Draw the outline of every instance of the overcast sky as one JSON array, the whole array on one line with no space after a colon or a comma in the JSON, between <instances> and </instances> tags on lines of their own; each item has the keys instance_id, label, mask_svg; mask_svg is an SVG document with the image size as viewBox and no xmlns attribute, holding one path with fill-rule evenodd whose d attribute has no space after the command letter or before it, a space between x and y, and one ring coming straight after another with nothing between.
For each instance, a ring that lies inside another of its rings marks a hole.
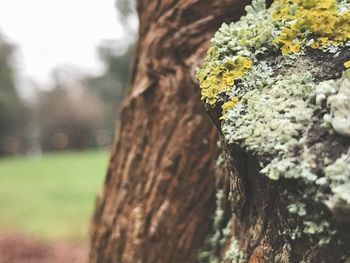
<instances>
[{"instance_id":1,"label":"overcast sky","mask_svg":"<svg viewBox=\"0 0 350 263\"><path fill-rule=\"evenodd\" d=\"M16 44L20 55L18 60L20 69L24 78L30 78L35 80L42 84L48 83L50 77L50 73L55 66L63 64L68 64L80 67L92 73L97 73L101 71L102 66L96 53L96 46L104 39L120 39L123 35L123 28L118 24L113 0L0 0L0 30Z\"/></svg>"}]
</instances>

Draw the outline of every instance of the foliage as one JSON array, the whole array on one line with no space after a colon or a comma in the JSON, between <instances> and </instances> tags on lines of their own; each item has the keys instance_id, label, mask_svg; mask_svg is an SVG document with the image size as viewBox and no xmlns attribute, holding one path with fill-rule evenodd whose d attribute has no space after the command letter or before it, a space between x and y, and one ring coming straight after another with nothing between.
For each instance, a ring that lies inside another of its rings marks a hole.
<instances>
[{"instance_id":1,"label":"foliage","mask_svg":"<svg viewBox=\"0 0 350 263\"><path fill-rule=\"evenodd\" d=\"M99 49L99 54L106 66L106 70L101 76L93 77L88 77L83 80L90 91L93 94L103 102L103 106L104 118L101 122L100 128L107 130L111 138L113 136L115 125L115 121L118 109L124 96L130 80L131 72L131 65L133 61L135 45L131 44L124 53L120 54L116 53L114 48L106 46L101 46Z\"/></svg>"},{"instance_id":2,"label":"foliage","mask_svg":"<svg viewBox=\"0 0 350 263\"><path fill-rule=\"evenodd\" d=\"M97 147L97 133L101 125L101 120L105 118L103 111L103 103L86 89L81 90L77 95L71 91L75 88L71 85L67 86L63 84L58 84L53 90L41 92L40 95L36 117L40 128L41 146L44 151L71 149L83 149Z\"/></svg>"},{"instance_id":3,"label":"foliage","mask_svg":"<svg viewBox=\"0 0 350 263\"><path fill-rule=\"evenodd\" d=\"M14 153L20 151L20 144L22 143L23 135L21 132L23 127L23 121L24 107L19 97L15 88L15 70L12 61L15 50L15 47L6 41L2 35L0 35L0 156L5 154Z\"/></svg>"}]
</instances>

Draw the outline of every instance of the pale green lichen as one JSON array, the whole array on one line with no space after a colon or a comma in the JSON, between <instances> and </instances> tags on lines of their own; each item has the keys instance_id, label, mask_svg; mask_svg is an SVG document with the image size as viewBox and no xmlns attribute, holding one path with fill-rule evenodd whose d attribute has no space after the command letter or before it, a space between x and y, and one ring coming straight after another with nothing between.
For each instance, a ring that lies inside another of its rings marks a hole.
<instances>
[{"instance_id":1,"label":"pale green lichen","mask_svg":"<svg viewBox=\"0 0 350 263\"><path fill-rule=\"evenodd\" d=\"M324 169L325 173L325 180L320 184L324 185L327 184L330 188L334 196L332 196L333 200L337 202L341 201L346 202L349 207L350 205L350 148L348 154L344 154L333 163L329 165Z\"/></svg>"},{"instance_id":2,"label":"pale green lichen","mask_svg":"<svg viewBox=\"0 0 350 263\"><path fill-rule=\"evenodd\" d=\"M292 58L294 53L303 53L306 47L319 48L336 53L339 47L349 43L350 35L350 13L345 2L341 1L337 4L335 0L275 0L271 7L266 9L265 0L254 0L251 5L246 7L247 14L235 23L223 24L212 40L213 46L209 49L204 64L196 71L201 87L202 99L208 104L212 106L219 100L221 93L227 93L237 80L241 79L251 68L251 64L258 61L257 56L277 47L281 49L282 54L287 55ZM238 63L229 70L224 64L231 60L234 64L237 57L241 57L250 63Z\"/></svg>"},{"instance_id":3,"label":"pale green lichen","mask_svg":"<svg viewBox=\"0 0 350 263\"><path fill-rule=\"evenodd\" d=\"M205 263L219 263L220 261L216 253L217 248L219 247L221 242L220 241L222 237L221 226L223 219L223 214L224 212L222 208L222 205L224 194L223 190L219 189L216 193L216 208L214 217L213 222L213 232L207 239L205 243L205 248L200 251L198 257L199 261Z\"/></svg>"},{"instance_id":4,"label":"pale green lichen","mask_svg":"<svg viewBox=\"0 0 350 263\"><path fill-rule=\"evenodd\" d=\"M304 223L287 232L292 240L306 234L318 239L319 246L328 243L334 234L333 226L319 213L311 212L307 204L321 201L328 205L334 203L350 208L350 168L348 155L326 157L322 164L309 135L313 129L325 129L328 134L337 133L337 136L350 137L350 70L345 71L341 79L321 81L314 77L322 75L322 66L311 61L308 56L313 48L338 58L340 54L350 47L350 7L349 0L275 0L271 7L266 9L264 0L253 0L252 5L247 7L247 15L235 23L223 24L212 40L213 46L209 51L206 60L197 73L201 85L202 99L211 106L222 105L221 127L227 144L239 145L260 158L261 164L261 173L273 180L285 179L290 180L297 180L304 193L294 193L294 199L286 209L299 218ZM232 241L232 260L239 259L241 255L237 242ZM244 58L246 66L241 62L232 67L227 68L227 61L235 61L236 57ZM350 63L348 53L340 63L340 68L346 69Z\"/></svg>"},{"instance_id":5,"label":"pale green lichen","mask_svg":"<svg viewBox=\"0 0 350 263\"><path fill-rule=\"evenodd\" d=\"M223 123L222 128L226 141L232 144L241 142L250 150L258 154L282 154L283 151L287 152L298 145L299 135L311 121L313 110L307 107L306 102L310 93L315 87L308 75L301 79L300 76L292 76L288 78L277 77L269 89L253 89L253 87L241 97L238 105L227 113L227 120Z\"/></svg>"},{"instance_id":6,"label":"pale green lichen","mask_svg":"<svg viewBox=\"0 0 350 263\"><path fill-rule=\"evenodd\" d=\"M327 99L327 103L331 109L329 114L325 115L324 118L325 123L329 123L337 133L341 134L341 135L350 137L350 69L343 73L343 78L336 83L333 81L328 82L328 86L332 89L333 88L339 91L335 94L330 95Z\"/></svg>"},{"instance_id":7,"label":"pale green lichen","mask_svg":"<svg viewBox=\"0 0 350 263\"><path fill-rule=\"evenodd\" d=\"M231 263L246 263L247 261L247 256L239 247L237 240L233 237L230 242L230 245L227 251L226 251L224 259Z\"/></svg>"},{"instance_id":8,"label":"pale green lichen","mask_svg":"<svg viewBox=\"0 0 350 263\"><path fill-rule=\"evenodd\" d=\"M332 230L329 222L325 220L318 222L317 223L313 221L304 220L303 222L304 226L303 232L309 235L319 236L318 243L321 246L330 242L332 237L336 232L337 231Z\"/></svg>"},{"instance_id":9,"label":"pale green lichen","mask_svg":"<svg viewBox=\"0 0 350 263\"><path fill-rule=\"evenodd\" d=\"M300 216L305 216L307 214L306 210L306 206L305 204L300 202L295 202L297 203L290 204L287 208L290 213L296 214Z\"/></svg>"},{"instance_id":10,"label":"pale green lichen","mask_svg":"<svg viewBox=\"0 0 350 263\"><path fill-rule=\"evenodd\" d=\"M224 23L218 31L216 32L214 37L211 41L218 50L220 54L226 55L234 53L250 56L256 52L266 43L272 40L272 30L271 15L266 12L265 0L259 0L257 1L253 1L251 6L247 6L246 9L247 14L237 22L228 24Z\"/></svg>"},{"instance_id":11,"label":"pale green lichen","mask_svg":"<svg viewBox=\"0 0 350 263\"><path fill-rule=\"evenodd\" d=\"M348 0L338 0L337 3L337 9L338 13L342 14L346 12L349 12L350 10L350 1Z\"/></svg>"},{"instance_id":12,"label":"pale green lichen","mask_svg":"<svg viewBox=\"0 0 350 263\"><path fill-rule=\"evenodd\" d=\"M213 106L219 99L221 93L226 93L230 91L236 80L241 79L250 69L255 58L255 54L260 53L267 49L260 48L262 44L267 42L271 37L271 23L266 19L271 16L266 15L265 1L259 0L247 7L247 15L238 22L229 25L223 24L212 40L213 46L208 50L206 59L202 65L197 71L197 75L201 88L202 99L209 105Z\"/></svg>"},{"instance_id":13,"label":"pale green lichen","mask_svg":"<svg viewBox=\"0 0 350 263\"><path fill-rule=\"evenodd\" d=\"M345 170L348 166L344 166L344 157L325 167L325 177L318 178L313 172L316 156L310 150L307 145L308 130L312 127L315 113L326 106L329 99L341 93L344 86L347 82L348 75L344 73L342 79L338 81L324 81L316 85L307 74L303 79L294 75L283 78L276 77L272 85L259 89L251 89L241 97L239 105L228 112L226 121L221 125L227 143L244 145L247 149L260 156L271 155L276 157L263 166L262 173L267 175L270 179L277 180L281 177L291 179L302 179L304 183L308 185L310 192L317 192L323 178L324 184L328 185L335 196L342 195L342 199L350 195L349 182L350 178L349 171ZM325 244L329 240L326 236L333 231L323 225L316 231L310 230L311 225L307 223L304 233L319 235L321 230L325 230L326 235L320 236L319 244ZM287 209L292 213L304 217L307 213L305 204L299 202L291 204ZM333 166L338 169L339 175L335 174ZM341 174L343 179L337 179Z\"/></svg>"},{"instance_id":14,"label":"pale green lichen","mask_svg":"<svg viewBox=\"0 0 350 263\"><path fill-rule=\"evenodd\" d=\"M217 263L221 262L217 252L225 246L231 234L231 230L232 226L233 218L227 223L226 227L222 228L223 222L223 216L224 212L222 208L222 204L224 196L224 192L222 189L218 189L216 193L216 208L214 217L213 222L213 232L207 239L205 243L205 248L201 250L198 256L199 262L208 263ZM239 247L236 239L231 235L230 242L230 247L226 250L224 259L228 262L237 263L247 263L247 258L245 254Z\"/></svg>"}]
</instances>

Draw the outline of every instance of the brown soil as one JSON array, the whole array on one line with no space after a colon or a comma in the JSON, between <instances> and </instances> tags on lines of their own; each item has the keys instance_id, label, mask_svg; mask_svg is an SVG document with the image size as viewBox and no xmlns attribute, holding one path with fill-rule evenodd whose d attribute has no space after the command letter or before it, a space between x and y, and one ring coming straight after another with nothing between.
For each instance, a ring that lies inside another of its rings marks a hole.
<instances>
[{"instance_id":1,"label":"brown soil","mask_svg":"<svg viewBox=\"0 0 350 263\"><path fill-rule=\"evenodd\" d=\"M29 236L25 236L21 234L9 233L4 233L0 232L0 263L76 263L80 263L87 262L87 247L84 245L79 245L66 242L45 242Z\"/></svg>"}]
</instances>

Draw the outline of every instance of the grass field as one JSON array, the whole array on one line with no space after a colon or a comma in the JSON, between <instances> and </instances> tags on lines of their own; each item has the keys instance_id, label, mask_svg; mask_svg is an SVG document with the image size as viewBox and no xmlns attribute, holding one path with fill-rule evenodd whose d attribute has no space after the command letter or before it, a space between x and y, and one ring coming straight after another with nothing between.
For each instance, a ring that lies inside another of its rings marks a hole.
<instances>
[{"instance_id":1,"label":"grass field","mask_svg":"<svg viewBox=\"0 0 350 263\"><path fill-rule=\"evenodd\" d=\"M41 238L71 240L79 241L86 240L90 218L93 209L95 196L100 189L103 182L108 155L106 151L93 151L90 152L50 154L42 157L33 158L21 157L0 159L0 229L31 234Z\"/></svg>"}]
</instances>

